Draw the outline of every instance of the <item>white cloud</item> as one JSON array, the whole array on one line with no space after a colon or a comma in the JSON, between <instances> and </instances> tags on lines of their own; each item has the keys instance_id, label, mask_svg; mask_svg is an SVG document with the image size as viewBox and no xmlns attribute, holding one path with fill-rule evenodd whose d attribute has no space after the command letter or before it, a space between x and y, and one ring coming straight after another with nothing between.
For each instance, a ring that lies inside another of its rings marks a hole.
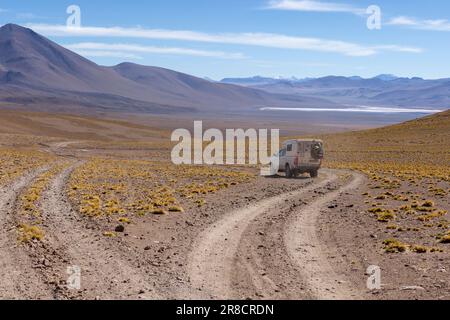
<instances>
[{"instance_id":1,"label":"white cloud","mask_svg":"<svg viewBox=\"0 0 450 320\"><path fill-rule=\"evenodd\" d=\"M20 12L15 14L17 19L28 20L45 19L47 18L44 16L37 15L33 13L27 12Z\"/></svg>"},{"instance_id":2,"label":"white cloud","mask_svg":"<svg viewBox=\"0 0 450 320\"><path fill-rule=\"evenodd\" d=\"M268 9L283 10L295 11L318 12L334 12L351 13L361 15L366 13L366 9L359 8L346 4L337 3L329 2L325 2L310 0L274 0L270 1L267 7Z\"/></svg>"},{"instance_id":3,"label":"white cloud","mask_svg":"<svg viewBox=\"0 0 450 320\"><path fill-rule=\"evenodd\" d=\"M139 60L143 59L143 57L133 54L124 52L116 51L84 50L75 49L73 51L82 56L87 57L109 57L125 59Z\"/></svg>"},{"instance_id":4,"label":"white cloud","mask_svg":"<svg viewBox=\"0 0 450 320\"><path fill-rule=\"evenodd\" d=\"M384 45L382 46L376 46L374 47L375 49L383 51L383 50L387 51L391 51L409 53L422 53L423 51L423 49L414 47L410 47L394 45Z\"/></svg>"},{"instance_id":5,"label":"white cloud","mask_svg":"<svg viewBox=\"0 0 450 320\"><path fill-rule=\"evenodd\" d=\"M65 47L73 51L80 50L98 50L112 52L128 52L139 53L162 54L185 55L204 57L210 57L228 59L245 59L246 57L241 53L230 53L219 51L212 51L198 50L186 48L168 47L163 47L147 46L135 44L114 44L94 42L84 42L82 43L78 43L65 45Z\"/></svg>"},{"instance_id":6,"label":"white cloud","mask_svg":"<svg viewBox=\"0 0 450 320\"><path fill-rule=\"evenodd\" d=\"M102 27L91 27L71 28L61 25L29 24L28 26L38 32L48 36L81 37L107 37L130 38L155 39L202 42L264 47L284 49L303 50L334 53L342 54L348 56L371 56L385 51L402 52L421 52L421 48L413 48L394 45L367 46L349 42L316 38L300 37L280 34L266 33L223 33L219 34L207 33L185 30L175 30L132 28L112 27L108 28Z\"/></svg>"},{"instance_id":7,"label":"white cloud","mask_svg":"<svg viewBox=\"0 0 450 320\"><path fill-rule=\"evenodd\" d=\"M403 26L421 30L436 31L450 31L450 21L446 19L424 20L408 17L402 16L398 16L400 17L395 17L391 19L388 23L390 25L399 26Z\"/></svg>"},{"instance_id":8,"label":"white cloud","mask_svg":"<svg viewBox=\"0 0 450 320\"><path fill-rule=\"evenodd\" d=\"M412 26L415 26L417 23L418 22L413 19L408 17L403 16L400 16L393 18L387 23L391 25Z\"/></svg>"}]
</instances>

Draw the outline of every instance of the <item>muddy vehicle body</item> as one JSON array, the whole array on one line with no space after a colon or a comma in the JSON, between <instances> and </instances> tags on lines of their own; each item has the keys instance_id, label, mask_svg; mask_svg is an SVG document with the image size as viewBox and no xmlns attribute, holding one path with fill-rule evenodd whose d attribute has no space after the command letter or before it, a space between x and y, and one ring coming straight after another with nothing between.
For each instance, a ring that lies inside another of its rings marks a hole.
<instances>
[{"instance_id":1,"label":"muddy vehicle body","mask_svg":"<svg viewBox=\"0 0 450 320\"><path fill-rule=\"evenodd\" d=\"M311 139L303 139L299 140L290 140L283 143L283 147L279 152L278 156L279 160L279 172L285 172L287 178L298 177L300 174L309 173L313 179L318 176L318 172L321 167L324 156L324 152L323 141Z\"/></svg>"}]
</instances>

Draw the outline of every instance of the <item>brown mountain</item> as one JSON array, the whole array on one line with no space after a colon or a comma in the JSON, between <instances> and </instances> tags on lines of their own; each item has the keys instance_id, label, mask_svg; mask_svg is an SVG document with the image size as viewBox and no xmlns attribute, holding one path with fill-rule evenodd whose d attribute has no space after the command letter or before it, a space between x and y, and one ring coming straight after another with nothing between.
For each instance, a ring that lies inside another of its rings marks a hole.
<instances>
[{"instance_id":1,"label":"brown mountain","mask_svg":"<svg viewBox=\"0 0 450 320\"><path fill-rule=\"evenodd\" d=\"M287 95L273 94L255 89L226 84L211 82L185 74L161 68L144 66L128 63L124 63L114 67L101 66L66 49L29 29L13 24L9 24L0 28L0 102L7 106L31 110L53 110L71 112L92 112L105 111L169 113L180 112L222 112L253 111L265 106L291 107L304 105L327 106L334 106L334 104L325 100Z\"/></svg>"}]
</instances>

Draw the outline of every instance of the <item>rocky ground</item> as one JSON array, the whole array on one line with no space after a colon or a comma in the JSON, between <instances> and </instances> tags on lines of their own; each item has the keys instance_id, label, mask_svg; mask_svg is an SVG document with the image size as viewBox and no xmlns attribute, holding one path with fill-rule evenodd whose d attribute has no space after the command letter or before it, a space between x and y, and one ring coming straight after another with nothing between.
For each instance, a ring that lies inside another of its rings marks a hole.
<instances>
[{"instance_id":1,"label":"rocky ground","mask_svg":"<svg viewBox=\"0 0 450 320\"><path fill-rule=\"evenodd\" d=\"M135 216L131 223L119 223L116 217L91 218L81 214L69 198L67 185L72 173L91 156L67 143L54 143L44 149L56 157L56 161L32 170L4 186L0 191L0 212L3 232L0 238L0 264L5 271L1 279L0 297L4 299L305 299L450 299L448 268L450 258L448 245L432 240L427 230L408 231L408 245L425 243L440 250L421 253L408 249L403 252L387 253L384 241L402 232L379 221L368 211L371 207L364 195L371 191L368 177L360 173L348 170L324 169L317 180L304 177L296 179L258 177L206 196L204 205L198 206L189 202L183 203L184 212ZM45 233L44 237L33 236L30 241L19 241L17 236L25 232L17 226L27 219L36 223ZM372 265L381 267L381 290L367 290L367 268ZM23 211L23 198L31 189L40 196L35 209L38 217L28 216ZM68 288L72 267L78 267L81 274L81 285L80 289ZM434 205L447 211L450 204L444 198ZM106 233L112 230L114 235Z\"/></svg>"}]
</instances>

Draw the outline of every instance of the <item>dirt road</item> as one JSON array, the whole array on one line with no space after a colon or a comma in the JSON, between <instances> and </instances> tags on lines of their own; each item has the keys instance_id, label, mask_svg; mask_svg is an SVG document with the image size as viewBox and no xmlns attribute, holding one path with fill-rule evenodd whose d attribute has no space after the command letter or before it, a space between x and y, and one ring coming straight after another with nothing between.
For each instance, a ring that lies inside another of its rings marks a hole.
<instances>
[{"instance_id":1,"label":"dirt road","mask_svg":"<svg viewBox=\"0 0 450 320\"><path fill-rule=\"evenodd\" d=\"M298 180L300 188L264 199L230 212L209 226L199 235L193 231L191 235L194 239L191 251L187 250L186 283L179 286L175 295L179 298L198 299L217 298L221 299L260 298L288 299L311 298L354 298L358 295L350 288L336 288L336 281L339 277L321 254L320 242L315 235L315 221L322 207L344 192L357 187L361 181L360 175L353 174L353 180L336 188L337 172L325 170L318 180ZM154 271L149 270L151 262L126 243L105 238L100 231L100 226L88 221L73 210L66 197L66 186L69 175L82 161L64 158L65 164L51 179L39 202L39 209L42 213L42 227L45 231L45 241L28 246L17 243L15 205L23 190L32 185L39 175L52 169L52 165L28 174L0 191L0 208L2 226L7 232L1 233L0 242L2 272L0 297L6 299L30 298L35 299L155 299L167 297L154 277ZM81 269L81 289L69 290L67 286L68 270L74 266Z\"/></svg>"},{"instance_id":2,"label":"dirt road","mask_svg":"<svg viewBox=\"0 0 450 320\"><path fill-rule=\"evenodd\" d=\"M321 210L331 202L337 199L343 193L355 189L361 185L363 179L360 174L353 173L353 179L347 184L335 191L324 195L293 214L286 225L284 236L284 242L289 256L298 267L312 292L314 297L318 299L337 299L342 300L358 298L358 292L348 284L345 278L341 275L337 274L329 260L324 254L325 251L322 244L317 237L317 220Z\"/></svg>"},{"instance_id":3,"label":"dirt road","mask_svg":"<svg viewBox=\"0 0 450 320\"><path fill-rule=\"evenodd\" d=\"M145 267L141 268L135 255L127 248L122 248L103 236L96 225L74 211L66 197L66 187L69 174L83 162L65 157L45 167L26 174L21 178L0 189L0 220L2 232L0 234L0 299L157 299L161 297L153 291L152 282ZM34 241L28 244L18 242L18 225L21 219L20 208L18 202L24 191L33 186L39 177L58 167L64 168L52 177L38 204L40 221L39 226L46 234L42 242ZM68 287L70 276L80 271L80 287ZM55 154L59 154L67 144L63 143L54 146Z\"/></svg>"},{"instance_id":4,"label":"dirt road","mask_svg":"<svg viewBox=\"0 0 450 320\"><path fill-rule=\"evenodd\" d=\"M231 212L200 235L194 246L188 268L192 286L197 290L193 298L237 299L248 298L285 298L298 299L303 298L320 299L333 298L337 299L356 298L358 293L350 288L335 288L337 281L341 281L321 252L319 239L315 236L315 221L323 206L335 199L342 193L358 187L362 180L360 175L354 174L349 182L331 192L333 183L338 180L337 171L324 171L323 176L313 184L296 191L283 194L263 201L251 206ZM327 190L319 196L315 197L320 190ZM309 203L304 207L306 198Z\"/></svg>"},{"instance_id":5,"label":"dirt road","mask_svg":"<svg viewBox=\"0 0 450 320\"><path fill-rule=\"evenodd\" d=\"M3 271L0 277L0 298L69 299L162 299L166 298L211 299L357 299L361 293L333 266L317 233L317 222L322 210L342 195L358 188L364 179L360 174L349 173L345 179L342 171L322 170L319 179L263 179L239 191L239 197L247 199L247 205L230 206L228 201L236 198L236 194L228 194L225 199L218 198L214 208L220 208L217 215L190 213L191 220L179 236L172 236L172 243L164 248L154 248L153 258L129 241L130 237L107 238L102 234L105 227L101 221L84 217L71 207L66 195L68 179L73 171L84 162L64 149L71 143L53 143L47 151L56 154L58 161L28 174L0 190L0 209L2 229L7 231L0 233L0 263ZM32 187L42 174L51 172L48 183L37 204L40 215L40 226L45 233L45 240L26 245L17 242L17 225L20 219L17 201L26 189ZM78 268L81 272L81 288L68 288L69 268ZM187 262L170 265L170 256L181 256L178 260ZM183 215L174 220L176 227L183 219ZM158 232L166 232L172 228L162 226ZM132 235L132 239L145 239L143 235L139 237ZM161 254L167 255L164 260L159 259Z\"/></svg>"},{"instance_id":6,"label":"dirt road","mask_svg":"<svg viewBox=\"0 0 450 320\"><path fill-rule=\"evenodd\" d=\"M383 248L383 239L395 236L368 213L361 195L367 192L367 178L355 172L323 169L318 179L259 178L210 195L203 207L192 206L184 213L160 215L133 216L133 221L114 237L105 237L105 232L114 230L118 223L117 216L91 218L81 215L67 198L69 179L73 171L87 159L61 143L52 145L56 160L0 188L0 293L0 299L251 299L343 299L428 298L430 294L439 299L448 299L448 278L445 278L447 255L443 252L425 256L416 254L388 255ZM48 180L36 203L39 214L36 223L45 233L44 239L26 244L18 242L18 225L26 218L21 207L23 196L45 176ZM383 269L383 289L373 293L366 288L367 276L365 272L370 264ZM69 288L69 269L80 268L80 288Z\"/></svg>"},{"instance_id":7,"label":"dirt road","mask_svg":"<svg viewBox=\"0 0 450 320\"><path fill-rule=\"evenodd\" d=\"M78 215L70 206L65 194L65 187L69 174L82 162L76 162L68 167L56 176L43 196L41 207L43 214L43 219L48 236L44 243L45 249L42 254L48 257L51 267L43 271L47 278L57 275L60 280L68 278L67 269L75 267L81 269L82 291L77 292L79 298L92 299L99 297L103 299L157 299L156 295L149 293L146 276L138 268L134 268L128 261L129 256L110 244L100 233L89 228L83 218ZM71 297L72 291L62 290L66 297ZM59 253L50 257L51 252Z\"/></svg>"},{"instance_id":8,"label":"dirt road","mask_svg":"<svg viewBox=\"0 0 450 320\"><path fill-rule=\"evenodd\" d=\"M27 174L10 185L0 189L0 227L2 231L0 235L0 299L7 299L27 298L32 299L47 299L52 297L51 293L44 284L41 277L32 266L31 260L17 241L16 225L14 223L14 207L20 193L24 188L32 182L35 177L46 170L45 168Z\"/></svg>"}]
</instances>

